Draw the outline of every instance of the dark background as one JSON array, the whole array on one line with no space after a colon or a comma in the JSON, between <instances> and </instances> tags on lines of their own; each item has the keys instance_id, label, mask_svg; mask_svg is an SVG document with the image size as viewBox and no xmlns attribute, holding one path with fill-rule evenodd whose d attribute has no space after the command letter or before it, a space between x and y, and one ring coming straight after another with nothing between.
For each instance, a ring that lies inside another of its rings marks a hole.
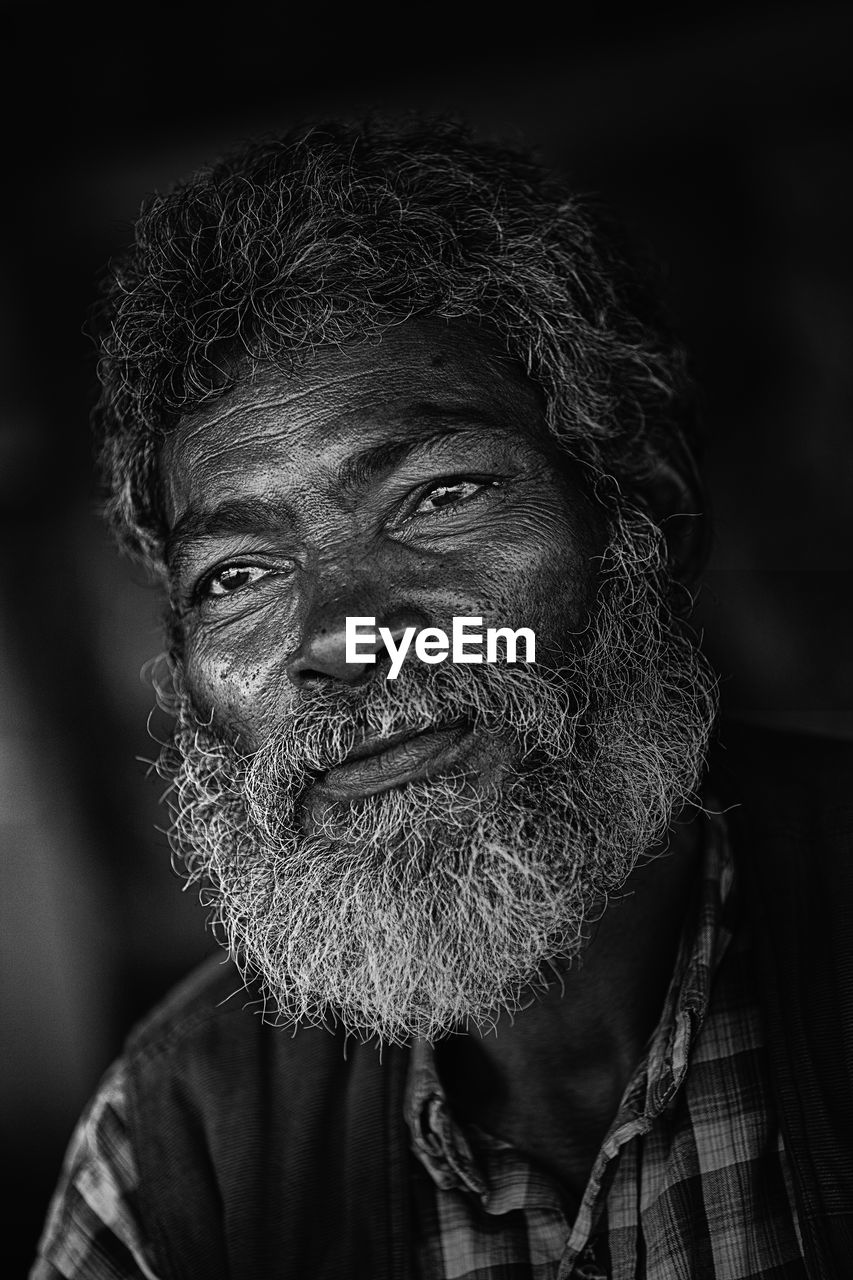
<instances>
[{"instance_id":1,"label":"dark background","mask_svg":"<svg viewBox=\"0 0 853 1280\"><path fill-rule=\"evenodd\" d=\"M199 906L179 891L157 823L158 784L143 775L156 748L145 731L153 697L139 670L159 650L159 601L142 574L117 558L97 520L87 424L94 360L81 331L100 269L128 240L139 201L245 136L286 127L304 116L416 107L455 112L488 132L535 144L581 188L606 196L664 263L671 305L694 356L711 440L708 467L717 523L716 544L698 612L729 710L770 722L838 734L853 734L853 656L849 639L853 577L853 260L851 32L846 5L744 3L635 11L632 19L604 6L520 7L513 12L402 11L383 26L319 11L311 22L282 7L232 6L226 15L153 6L57 19L43 6L1 7L7 99L4 105L0 425L0 917L4 962L0 1119L8 1228L2 1251L10 1275L25 1270L73 1121L133 1021L210 945Z\"/></svg>"}]
</instances>

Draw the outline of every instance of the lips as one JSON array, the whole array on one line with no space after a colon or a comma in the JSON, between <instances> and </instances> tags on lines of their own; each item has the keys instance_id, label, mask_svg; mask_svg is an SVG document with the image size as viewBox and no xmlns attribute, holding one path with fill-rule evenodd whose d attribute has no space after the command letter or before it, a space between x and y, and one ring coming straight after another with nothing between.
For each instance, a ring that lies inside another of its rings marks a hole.
<instances>
[{"instance_id":1,"label":"lips","mask_svg":"<svg viewBox=\"0 0 853 1280\"><path fill-rule=\"evenodd\" d=\"M457 724L415 734L399 734L361 744L352 751L344 763L333 768L313 788L330 799L351 800L445 772L461 761L471 747L474 735L468 724Z\"/></svg>"}]
</instances>

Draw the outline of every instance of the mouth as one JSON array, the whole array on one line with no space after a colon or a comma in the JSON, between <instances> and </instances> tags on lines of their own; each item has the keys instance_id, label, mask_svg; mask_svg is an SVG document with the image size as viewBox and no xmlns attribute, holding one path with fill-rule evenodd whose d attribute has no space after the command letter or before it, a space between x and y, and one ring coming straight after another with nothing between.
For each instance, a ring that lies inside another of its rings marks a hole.
<instances>
[{"instance_id":1,"label":"mouth","mask_svg":"<svg viewBox=\"0 0 853 1280\"><path fill-rule=\"evenodd\" d=\"M314 784L313 790L329 800L349 801L443 773L447 772L463 760L474 742L474 734L469 724L457 724L413 734L405 732L385 738L369 740L358 745L342 764L335 766Z\"/></svg>"}]
</instances>

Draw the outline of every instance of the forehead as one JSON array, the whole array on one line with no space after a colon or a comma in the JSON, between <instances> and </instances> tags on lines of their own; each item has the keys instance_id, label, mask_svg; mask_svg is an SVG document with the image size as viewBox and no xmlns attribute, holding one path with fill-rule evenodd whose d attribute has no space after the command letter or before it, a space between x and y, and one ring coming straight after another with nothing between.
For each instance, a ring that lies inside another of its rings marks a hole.
<instances>
[{"instance_id":1,"label":"forehead","mask_svg":"<svg viewBox=\"0 0 853 1280\"><path fill-rule=\"evenodd\" d=\"M170 524L192 500L198 500L214 473L219 487L244 476L247 466L261 475L267 461L280 469L283 458L293 481L321 466L337 469L351 454L376 446L400 444L443 432L544 435L544 414L540 394L518 364L502 351L497 339L468 325L430 321L411 321L386 332L381 341L320 350L309 364L290 373L271 368L260 368L250 380L242 380L226 396L184 419L165 442L160 455L160 472Z\"/></svg>"}]
</instances>

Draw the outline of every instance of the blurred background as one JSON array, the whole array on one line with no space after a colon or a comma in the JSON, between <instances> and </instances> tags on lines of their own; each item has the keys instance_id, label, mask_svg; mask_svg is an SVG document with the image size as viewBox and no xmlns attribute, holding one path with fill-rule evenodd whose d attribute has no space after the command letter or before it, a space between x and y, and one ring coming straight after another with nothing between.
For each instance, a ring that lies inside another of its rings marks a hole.
<instances>
[{"instance_id":1,"label":"blurred background","mask_svg":"<svg viewBox=\"0 0 853 1280\"><path fill-rule=\"evenodd\" d=\"M471 11L401 10L387 21L294 16L286 6L247 5L227 13L153 5L57 18L42 5L0 6L6 45L3 157L0 427L0 926L4 966L0 1115L7 1215L6 1274L24 1275L74 1120L130 1026L194 961L213 949L200 909L174 878L158 820L158 783L145 770L156 749L145 728L154 697L140 670L159 650L160 601L142 574L117 558L98 522L88 429L95 363L82 329L102 266L126 244L142 196L192 170L243 137L283 128L306 116L415 107L457 112L488 133L534 144L580 188L605 196L664 263L669 297L703 389L717 534L698 614L729 710L764 722L853 735L853 651L849 640L853 578L853 156L850 5L740 3L636 9L630 19L606 5Z\"/></svg>"}]
</instances>

